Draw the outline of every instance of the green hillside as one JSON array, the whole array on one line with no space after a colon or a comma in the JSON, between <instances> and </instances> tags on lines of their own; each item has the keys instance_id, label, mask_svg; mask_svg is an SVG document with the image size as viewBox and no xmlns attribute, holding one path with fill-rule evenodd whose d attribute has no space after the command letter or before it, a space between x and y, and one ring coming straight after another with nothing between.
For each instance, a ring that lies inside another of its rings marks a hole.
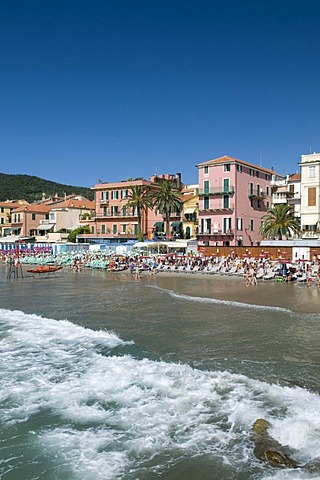
<instances>
[{"instance_id":1,"label":"green hillside","mask_svg":"<svg viewBox=\"0 0 320 480\"><path fill-rule=\"evenodd\" d=\"M94 200L94 193L90 188L66 185L47 180L34 176L19 174L6 174L0 173L0 201L24 199L30 203L41 200L43 193L46 197L50 197L56 194L60 196L75 194L82 195L90 200Z\"/></svg>"}]
</instances>

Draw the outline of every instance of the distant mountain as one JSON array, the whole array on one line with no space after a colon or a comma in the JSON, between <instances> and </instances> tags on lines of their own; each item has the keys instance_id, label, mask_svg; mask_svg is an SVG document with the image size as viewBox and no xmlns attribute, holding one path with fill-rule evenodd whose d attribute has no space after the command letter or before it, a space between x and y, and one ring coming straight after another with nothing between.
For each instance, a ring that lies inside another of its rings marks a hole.
<instances>
[{"instance_id":1,"label":"distant mountain","mask_svg":"<svg viewBox=\"0 0 320 480\"><path fill-rule=\"evenodd\" d=\"M76 194L85 196L88 200L94 200L94 192L90 188L84 187L66 185L47 180L34 176L19 174L6 174L0 173L0 201L24 199L30 203L41 200L44 193L47 198L56 195L60 196Z\"/></svg>"}]
</instances>

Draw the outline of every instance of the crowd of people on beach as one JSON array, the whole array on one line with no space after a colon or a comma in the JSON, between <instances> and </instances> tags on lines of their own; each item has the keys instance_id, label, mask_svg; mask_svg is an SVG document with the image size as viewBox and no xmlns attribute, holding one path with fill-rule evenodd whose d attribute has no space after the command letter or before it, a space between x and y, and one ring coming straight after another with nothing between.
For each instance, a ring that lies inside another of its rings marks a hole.
<instances>
[{"instance_id":1,"label":"crowd of people on beach","mask_svg":"<svg viewBox=\"0 0 320 480\"><path fill-rule=\"evenodd\" d=\"M0 252L0 258L3 263L16 263L18 258L20 264L35 264L39 265L54 264L69 267L72 272L80 272L85 268L101 269L111 272L121 272L126 271L135 275L135 279L140 279L142 274L146 272L152 275L162 272L174 273L211 274L235 276L244 278L247 286L255 286L265 280L275 280L290 283L295 281L305 283L311 287L314 283L320 286L320 269L317 261L299 262L293 264L290 260L274 261L269 258L241 258L230 256L225 257L213 256L201 256L193 253L188 255L167 254L163 255L144 255L140 252L132 252L125 254L120 254L104 251L86 251L75 252L61 252L55 255L49 252L23 252L18 254L14 251L6 252Z\"/></svg>"}]
</instances>

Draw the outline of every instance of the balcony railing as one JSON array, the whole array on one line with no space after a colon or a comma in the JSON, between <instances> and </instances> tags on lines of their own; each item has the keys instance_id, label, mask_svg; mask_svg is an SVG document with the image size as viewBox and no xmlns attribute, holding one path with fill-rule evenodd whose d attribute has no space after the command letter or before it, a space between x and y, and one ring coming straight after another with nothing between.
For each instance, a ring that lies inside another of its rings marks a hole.
<instances>
[{"instance_id":1,"label":"balcony railing","mask_svg":"<svg viewBox=\"0 0 320 480\"><path fill-rule=\"evenodd\" d=\"M133 218L137 218L137 214L135 214L127 212L109 213L105 212L107 213L100 212L102 213L97 213L93 214L93 217L96 218L115 218L124 217L129 218L127 217Z\"/></svg>"},{"instance_id":2,"label":"balcony railing","mask_svg":"<svg viewBox=\"0 0 320 480\"><path fill-rule=\"evenodd\" d=\"M100 203L101 205L105 205L108 204L109 200L107 199L100 199Z\"/></svg>"},{"instance_id":3,"label":"balcony railing","mask_svg":"<svg viewBox=\"0 0 320 480\"><path fill-rule=\"evenodd\" d=\"M199 196L210 195L212 196L217 195L223 195L234 194L235 190L235 187L233 186L229 186L227 189L226 187L222 185L222 186L215 187L207 189L199 189Z\"/></svg>"},{"instance_id":4,"label":"balcony railing","mask_svg":"<svg viewBox=\"0 0 320 480\"><path fill-rule=\"evenodd\" d=\"M266 194L266 193L261 190L253 189L254 190L249 190L248 195L249 198L252 198L265 199L267 195Z\"/></svg>"},{"instance_id":5,"label":"balcony railing","mask_svg":"<svg viewBox=\"0 0 320 480\"><path fill-rule=\"evenodd\" d=\"M55 224L56 222L55 220L43 219L39 221L40 225Z\"/></svg>"},{"instance_id":6,"label":"balcony railing","mask_svg":"<svg viewBox=\"0 0 320 480\"><path fill-rule=\"evenodd\" d=\"M199 232L198 234L199 236L216 235L229 236L233 236L234 234L234 230L232 229L228 229L224 231L220 229L216 229L212 228L210 229L204 230Z\"/></svg>"}]
</instances>

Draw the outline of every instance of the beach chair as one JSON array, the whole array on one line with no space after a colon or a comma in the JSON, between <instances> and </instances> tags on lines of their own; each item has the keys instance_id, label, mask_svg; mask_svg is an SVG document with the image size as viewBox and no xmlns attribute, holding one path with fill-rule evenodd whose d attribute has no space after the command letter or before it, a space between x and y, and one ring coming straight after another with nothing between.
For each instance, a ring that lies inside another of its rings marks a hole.
<instances>
[{"instance_id":1,"label":"beach chair","mask_svg":"<svg viewBox=\"0 0 320 480\"><path fill-rule=\"evenodd\" d=\"M272 270L273 269L268 269L263 277L264 280L271 280L275 278L276 274L277 273Z\"/></svg>"}]
</instances>

